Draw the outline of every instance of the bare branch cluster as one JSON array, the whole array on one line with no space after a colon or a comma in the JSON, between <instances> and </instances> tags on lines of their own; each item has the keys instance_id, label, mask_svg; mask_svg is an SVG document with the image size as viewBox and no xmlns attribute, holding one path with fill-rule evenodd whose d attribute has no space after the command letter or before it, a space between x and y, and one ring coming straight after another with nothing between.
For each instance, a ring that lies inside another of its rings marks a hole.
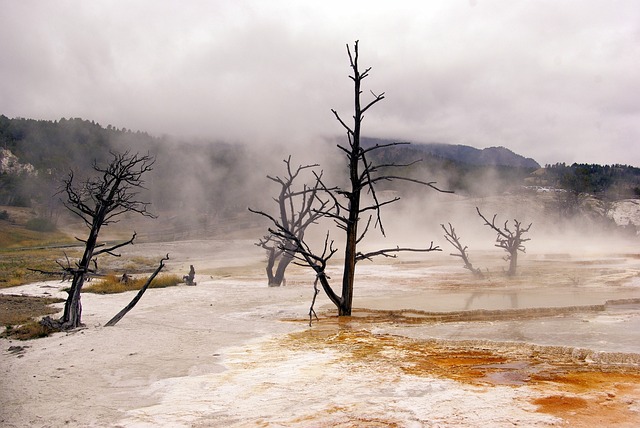
<instances>
[{"instance_id":1,"label":"bare branch cluster","mask_svg":"<svg viewBox=\"0 0 640 428\"><path fill-rule=\"evenodd\" d=\"M440 225L444 231L446 240L457 250L457 253L450 253L451 256L460 257L464 264L464 268L468 270L478 277L483 278L484 276L480 268L474 268L472 263L470 262L467 250L468 250L468 247L461 244L460 239L451 223L448 223L448 228L443 224Z\"/></svg>"},{"instance_id":2,"label":"bare branch cluster","mask_svg":"<svg viewBox=\"0 0 640 428\"><path fill-rule=\"evenodd\" d=\"M279 242L278 250L290 255L294 259L294 263L303 266L311 267L317 274L324 272L328 261L337 251L334 247L334 241L330 240L329 233L326 235L323 248L321 252L312 251L306 241L297 236L289 230L277 219L264 211L254 210L249 207L249 211L263 216L269 219L274 225L268 229L270 235L268 236L271 241Z\"/></svg>"},{"instance_id":3,"label":"bare branch cluster","mask_svg":"<svg viewBox=\"0 0 640 428\"><path fill-rule=\"evenodd\" d=\"M364 79L369 76L371 66L361 72L359 68L359 46L356 40L353 50L347 44L347 51L352 72L349 77L354 83L354 122L351 126L346 123L335 109L331 110L338 121L346 131L348 146L338 145L339 149L343 151L347 158L349 164L350 190L336 188L334 194L345 198L344 203L335 198L338 211L332 216L340 228L346 231L354 228L354 221L364 214L367 221L364 230L359 233L356 239L356 243L360 243L369 230L372 221L375 216L374 228L379 228L382 235L386 236L381 214L382 207L398 201L399 197L394 197L384 200L379 198L375 185L380 182L397 180L411 182L427 186L438 191L450 193L437 187L435 182L429 182L396 175L391 172L394 168L406 167L421 161L417 160L408 164L389 163L383 164L376 164L370 160L372 152L385 148L410 144L405 142L397 142L382 144L376 144L368 148L361 146L360 137L362 123L365 117L365 112L385 98L384 92L377 94L371 91L372 99L362 107L361 102L361 86ZM362 191L369 195L372 202L364 206L360 205ZM389 251L381 251L380 254L372 254L369 256L389 254ZM358 260L364 259L369 257L362 257Z\"/></svg>"},{"instance_id":4,"label":"bare branch cluster","mask_svg":"<svg viewBox=\"0 0 640 428\"><path fill-rule=\"evenodd\" d=\"M533 223L530 223L527 227L523 227L521 222L516 219L513 220L515 228L513 230L508 226L508 222L507 220L501 228L495 224L497 214L495 214L490 223L487 219L476 206L477 214L485 221L485 225L487 225L497 233L496 243L496 247L502 248L508 250L514 249L523 252L527 252L523 244L523 243L530 240L530 238L523 238L522 235L528 232Z\"/></svg>"},{"instance_id":5,"label":"bare branch cluster","mask_svg":"<svg viewBox=\"0 0 640 428\"><path fill-rule=\"evenodd\" d=\"M94 178L88 179L78 186L74 185L74 174L72 170L63 182L66 195L65 207L83 220L88 227L92 226L94 214L100 210L104 211L103 225L118 222L115 218L127 212L135 212L150 217L155 216L147 211L149 203L137 199L139 189L144 189L144 182L141 176L152 169L155 159L149 155L130 154L128 151L123 153L117 153L111 152L113 159L108 166L102 167L94 162L93 169L99 174Z\"/></svg>"},{"instance_id":6,"label":"bare branch cluster","mask_svg":"<svg viewBox=\"0 0 640 428\"><path fill-rule=\"evenodd\" d=\"M532 223L525 227L523 227L522 223L516 219L513 220L514 226L510 228L507 220L502 227L496 225L496 213L490 222L480 211L478 207L476 207L477 214L484 220L485 224L497 233L495 246L504 249L507 253L506 260L510 262L508 273L510 275L514 275L517 267L517 258L518 252L526 253L526 249L523 243L531 239L522 236L530 230Z\"/></svg>"},{"instance_id":7,"label":"bare branch cluster","mask_svg":"<svg viewBox=\"0 0 640 428\"><path fill-rule=\"evenodd\" d=\"M267 178L280 186L279 196L273 198L278 208L278 230L285 230L298 241L303 242L305 230L324 216L326 212L330 212L331 199L321 198L319 194L325 190L322 184L322 171L318 173L313 169L320 165L315 164L303 165L293 168L291 162L291 155L284 161L286 175L282 177L278 176L267 176ZM267 274L270 286L278 286L283 282L285 269L294 258L296 245L294 241L281 235L270 233L260 239L256 244L266 250L268 255ZM311 185L305 183L301 188L296 186L296 180L300 180L300 174L306 171L310 171L315 179ZM274 265L278 264L274 273Z\"/></svg>"}]
</instances>

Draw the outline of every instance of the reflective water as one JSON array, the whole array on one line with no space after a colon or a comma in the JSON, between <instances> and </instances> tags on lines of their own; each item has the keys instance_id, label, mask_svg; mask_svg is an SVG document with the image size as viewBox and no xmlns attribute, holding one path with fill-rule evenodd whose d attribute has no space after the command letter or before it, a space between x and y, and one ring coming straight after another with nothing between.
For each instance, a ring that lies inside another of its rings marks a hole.
<instances>
[{"instance_id":1,"label":"reflective water","mask_svg":"<svg viewBox=\"0 0 640 428\"><path fill-rule=\"evenodd\" d=\"M425 339L432 338L454 340L484 340L514 342L523 342L542 345L575 347L607 352L640 353L640 305L614 305L601 312L589 312L521 320L485 321L458 322L427 324L412 326L403 326L383 327L382 331L409 337Z\"/></svg>"},{"instance_id":2,"label":"reflective water","mask_svg":"<svg viewBox=\"0 0 640 428\"><path fill-rule=\"evenodd\" d=\"M578 306L601 305L611 300L640 298L640 288L630 287L623 289L606 290L602 289L582 289L578 288L568 289L537 288L533 289L519 290L459 291L445 290L423 290L418 293L409 292L402 295L396 295L392 298L386 297L372 297L363 302L363 306L373 309L397 310L410 308L425 311L442 312L485 309L490 310Z\"/></svg>"},{"instance_id":3,"label":"reflective water","mask_svg":"<svg viewBox=\"0 0 640 428\"><path fill-rule=\"evenodd\" d=\"M480 310L501 311L518 310L517 315L508 319L498 316L494 320L428 323L412 325L379 326L380 331L416 338L431 338L455 340L481 340L521 342L543 345L576 347L609 352L640 353L640 261L636 255L590 258L529 260L518 277L509 279L497 274L482 280L475 280L458 266L448 264L429 267L417 265L372 266L365 268L363 274L368 282L356 304L357 307L382 310L397 310L408 309L439 313ZM546 316L531 316L536 308L557 308L556 313Z\"/></svg>"}]
</instances>

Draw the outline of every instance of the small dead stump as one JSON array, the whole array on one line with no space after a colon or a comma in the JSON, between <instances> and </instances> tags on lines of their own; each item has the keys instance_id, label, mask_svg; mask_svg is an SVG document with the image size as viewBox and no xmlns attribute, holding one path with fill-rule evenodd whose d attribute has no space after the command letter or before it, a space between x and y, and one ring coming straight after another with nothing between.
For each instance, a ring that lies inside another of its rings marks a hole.
<instances>
[{"instance_id":1,"label":"small dead stump","mask_svg":"<svg viewBox=\"0 0 640 428\"><path fill-rule=\"evenodd\" d=\"M195 275L195 270L193 265L190 265L190 270L188 275L183 276L183 280L187 286L196 286L196 282L194 281Z\"/></svg>"}]
</instances>

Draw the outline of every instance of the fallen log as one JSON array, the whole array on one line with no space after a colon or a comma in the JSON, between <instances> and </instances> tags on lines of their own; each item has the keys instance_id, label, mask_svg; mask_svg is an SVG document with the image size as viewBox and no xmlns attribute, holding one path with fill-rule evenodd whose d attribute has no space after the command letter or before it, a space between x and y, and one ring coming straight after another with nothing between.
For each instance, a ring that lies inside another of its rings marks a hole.
<instances>
[{"instance_id":1,"label":"fallen log","mask_svg":"<svg viewBox=\"0 0 640 428\"><path fill-rule=\"evenodd\" d=\"M148 287L159 272L163 269L164 265L164 261L169 259L169 255L167 253L166 257L162 258L158 267L146 282L129 304L124 308L110 320L104 326L113 326L129 312L137 303L145 292Z\"/></svg>"}]
</instances>

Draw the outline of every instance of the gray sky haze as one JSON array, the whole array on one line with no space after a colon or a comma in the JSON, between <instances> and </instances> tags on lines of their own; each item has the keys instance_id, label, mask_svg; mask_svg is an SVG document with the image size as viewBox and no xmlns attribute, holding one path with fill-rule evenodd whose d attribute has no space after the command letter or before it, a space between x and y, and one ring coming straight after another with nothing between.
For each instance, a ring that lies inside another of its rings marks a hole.
<instances>
[{"instance_id":1,"label":"gray sky haze","mask_svg":"<svg viewBox=\"0 0 640 428\"><path fill-rule=\"evenodd\" d=\"M0 0L0 115L52 120L73 116L151 133L260 144L294 144L303 148L322 137L344 134L329 110L334 107L346 118L350 117L352 100L346 44L360 39L361 66L373 67L364 91L385 92L387 98L368 113L364 126L367 136L413 141L464 144L476 147L503 146L543 164L559 162L620 163L640 166L640 2L636 0L557 0L307 1L257 0L217 1L68 1Z\"/></svg>"}]
</instances>

